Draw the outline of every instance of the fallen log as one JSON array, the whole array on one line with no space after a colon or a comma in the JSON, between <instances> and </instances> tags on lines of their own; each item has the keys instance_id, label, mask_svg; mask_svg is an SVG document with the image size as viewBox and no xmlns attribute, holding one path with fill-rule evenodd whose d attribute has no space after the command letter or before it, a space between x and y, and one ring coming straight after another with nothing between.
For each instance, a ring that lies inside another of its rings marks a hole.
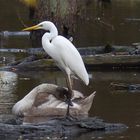
<instances>
[{"instance_id":1,"label":"fallen log","mask_svg":"<svg viewBox=\"0 0 140 140\"><path fill-rule=\"evenodd\" d=\"M123 124L117 123L106 123L101 119L95 117L91 117L91 118L82 119L78 120L78 119L69 120L62 118L60 118L52 119L45 123L40 124L36 124L20 125L6 124L0 123L0 138L6 136L7 138L10 137L10 139L21 138L26 139L24 138L32 139L48 138L56 137L57 139L65 137L73 137L79 135L83 134L81 133L92 132L96 132L95 135L98 132L100 132L99 134L101 135L107 133L112 133L121 132L127 129L127 126Z\"/></svg>"},{"instance_id":2,"label":"fallen log","mask_svg":"<svg viewBox=\"0 0 140 140\"><path fill-rule=\"evenodd\" d=\"M104 53L108 47L99 46L97 47L92 47L82 48L78 48L78 50L82 56L86 66L87 67L90 69L107 68L117 68L121 69L136 68L138 69L140 66L140 55L137 54L136 56L135 52L137 52L138 53L134 47L130 46L112 46L111 48L111 52L109 53ZM42 48L30 48L28 49L0 49L0 52L21 53L25 53L30 55L30 56L17 61L8 63L6 67L1 67L0 69L5 70L9 69L26 70L53 69L58 69L55 64L53 60L49 58Z\"/></svg>"},{"instance_id":3,"label":"fallen log","mask_svg":"<svg viewBox=\"0 0 140 140\"><path fill-rule=\"evenodd\" d=\"M92 70L94 69L98 69L102 68L107 69L139 69L140 67L140 55L113 55L107 54L109 55L101 55L87 56L83 57L84 62L87 68ZM30 70L34 70L32 71L41 70L58 70L58 68L53 60L51 59L41 58L43 59L36 59L36 57L35 56L31 56L24 59L25 60L20 60L16 62L12 63L7 66L3 67L0 68L0 70L21 70L19 71L25 70L23 71Z\"/></svg>"},{"instance_id":4,"label":"fallen log","mask_svg":"<svg viewBox=\"0 0 140 140\"><path fill-rule=\"evenodd\" d=\"M84 56L99 54L103 54L112 52L116 54L120 53L121 52L123 54L134 54L136 50L137 48L138 50L137 46L115 46L107 45L105 46L93 46L89 47L77 48L81 55ZM25 49L11 48L2 48L1 47L0 52L17 53L24 53L32 55L36 55L40 54L44 55L45 54L46 56L46 52L42 49L44 48L29 48Z\"/></svg>"}]
</instances>

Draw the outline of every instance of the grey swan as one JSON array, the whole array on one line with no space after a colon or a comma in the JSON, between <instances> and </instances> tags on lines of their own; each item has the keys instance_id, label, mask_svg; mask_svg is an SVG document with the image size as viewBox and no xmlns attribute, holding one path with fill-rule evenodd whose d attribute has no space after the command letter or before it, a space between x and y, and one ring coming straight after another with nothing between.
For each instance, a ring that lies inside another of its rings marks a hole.
<instances>
[{"instance_id":1,"label":"grey swan","mask_svg":"<svg viewBox=\"0 0 140 140\"><path fill-rule=\"evenodd\" d=\"M55 117L64 117L67 109L67 103L65 102L67 91L68 93L68 89L64 87L60 87L56 85L52 84L44 83L45 84L40 84L40 85L32 89L24 98L19 101L13 106L12 111L15 115L21 115L25 117L23 118L42 117L46 117L50 118ZM94 96L95 98L95 92L94 92L90 95L88 97L84 97L84 95L80 92L76 90L73 90L73 94L74 93L72 97L73 106L70 106L70 114L74 117L88 117L88 113L92 105Z\"/></svg>"}]
</instances>

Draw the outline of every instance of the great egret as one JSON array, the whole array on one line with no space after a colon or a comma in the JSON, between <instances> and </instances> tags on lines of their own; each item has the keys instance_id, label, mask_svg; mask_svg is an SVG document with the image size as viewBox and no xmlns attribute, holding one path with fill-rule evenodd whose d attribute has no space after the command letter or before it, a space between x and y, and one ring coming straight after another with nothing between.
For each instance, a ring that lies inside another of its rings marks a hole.
<instances>
[{"instance_id":1,"label":"great egret","mask_svg":"<svg viewBox=\"0 0 140 140\"><path fill-rule=\"evenodd\" d=\"M69 94L66 95L68 106L66 116L69 116L69 108L70 104L72 106L71 98L73 93L72 90L72 85L71 76L75 75L74 76L80 79L87 85L89 84L89 77L82 59L81 56L78 51L75 47L69 40L64 37L60 35L58 35L58 31L56 27L52 22L48 21L44 21L34 26L23 29L25 31L43 29L49 31L44 34L42 38L42 45L44 49L51 58L55 61L57 65L66 75L67 86L69 91Z\"/></svg>"},{"instance_id":2,"label":"great egret","mask_svg":"<svg viewBox=\"0 0 140 140\"><path fill-rule=\"evenodd\" d=\"M24 116L24 120L34 120L28 118L39 117L47 117L46 119L53 116L54 117L61 117L66 114L65 113L67 108L67 105L64 100L65 99L63 93L67 93L68 92L67 88L58 86L53 84L43 83L32 89L24 98L19 101L14 105L12 110L15 115L20 115ZM93 92L90 96L86 97L84 97L82 93L78 91L74 90L73 89L73 94L72 98L73 106L70 107L70 113L75 116L80 117L84 117L88 116L88 113L91 107L95 94L95 92Z\"/></svg>"}]
</instances>

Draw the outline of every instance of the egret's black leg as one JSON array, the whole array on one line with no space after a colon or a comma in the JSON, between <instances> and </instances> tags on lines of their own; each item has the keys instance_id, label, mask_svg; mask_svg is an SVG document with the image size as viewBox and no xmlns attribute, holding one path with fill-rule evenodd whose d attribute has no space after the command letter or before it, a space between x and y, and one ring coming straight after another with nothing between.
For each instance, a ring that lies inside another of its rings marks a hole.
<instances>
[{"instance_id":1,"label":"egret's black leg","mask_svg":"<svg viewBox=\"0 0 140 140\"><path fill-rule=\"evenodd\" d=\"M73 106L73 104L71 100L73 93L72 88L72 84L71 80L70 75L67 75L66 81L67 83L68 90L68 94L66 96L67 100L66 98L66 101L68 104L66 115L66 117L70 117L70 106Z\"/></svg>"}]
</instances>

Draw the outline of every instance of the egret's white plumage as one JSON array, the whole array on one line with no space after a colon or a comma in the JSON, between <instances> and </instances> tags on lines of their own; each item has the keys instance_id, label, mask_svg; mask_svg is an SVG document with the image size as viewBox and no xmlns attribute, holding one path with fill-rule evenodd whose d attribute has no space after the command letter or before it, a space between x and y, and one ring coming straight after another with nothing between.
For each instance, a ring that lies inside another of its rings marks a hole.
<instances>
[{"instance_id":1,"label":"egret's white plumage","mask_svg":"<svg viewBox=\"0 0 140 140\"><path fill-rule=\"evenodd\" d=\"M80 79L87 85L88 85L89 81L88 73L87 72L85 66L81 57L78 51L75 47L69 40L62 36L58 35L58 31L56 27L52 22L48 21L44 21L35 26L30 27L23 30L32 30L43 29L47 31L49 31L49 33L47 32L43 35L42 40L42 45L44 49L47 53L50 56L54 59L60 69L68 75L70 75L72 74L76 76Z\"/></svg>"},{"instance_id":2,"label":"egret's white plumage","mask_svg":"<svg viewBox=\"0 0 140 140\"><path fill-rule=\"evenodd\" d=\"M52 22L48 21L43 21L45 22L42 22L37 25L24 29L25 30L32 30L43 29L50 32L47 32L43 35L42 40L42 46L49 56L51 56L56 63L59 68L66 74L67 83L69 91L69 95L67 97L69 100L72 96L72 89L71 76L73 75L80 79L81 80L87 85L89 84L89 79L88 74L87 72L81 56L78 51L75 47L69 40L62 36L58 35L58 31L56 27Z\"/></svg>"},{"instance_id":3,"label":"egret's white plumage","mask_svg":"<svg viewBox=\"0 0 140 140\"><path fill-rule=\"evenodd\" d=\"M57 29L53 23L48 21L46 21L41 23L38 25L42 26L42 29L45 29L50 31L50 33L45 33L42 38L42 44L44 49L48 54L49 55L56 61L56 63L60 69L66 73L67 75L71 75L72 74L76 76L80 79L81 79L87 86L89 82L89 78L86 70L82 59L79 53L75 47L69 40L62 36L58 35L58 33Z\"/></svg>"}]
</instances>

